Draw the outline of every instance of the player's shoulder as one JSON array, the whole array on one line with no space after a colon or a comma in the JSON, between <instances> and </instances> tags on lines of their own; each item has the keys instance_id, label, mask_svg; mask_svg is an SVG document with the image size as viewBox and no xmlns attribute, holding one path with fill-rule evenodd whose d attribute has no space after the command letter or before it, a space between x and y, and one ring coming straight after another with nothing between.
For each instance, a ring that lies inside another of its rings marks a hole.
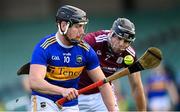
<instances>
[{"instance_id":1,"label":"player's shoulder","mask_svg":"<svg viewBox=\"0 0 180 112\"><path fill-rule=\"evenodd\" d=\"M110 30L100 30L93 33L96 33L98 35L106 35L110 33Z\"/></svg>"},{"instance_id":2,"label":"player's shoulder","mask_svg":"<svg viewBox=\"0 0 180 112\"><path fill-rule=\"evenodd\" d=\"M43 38L42 39L39 44L40 47L44 49L48 48L48 47L57 42L55 34L51 34L49 35L48 35Z\"/></svg>"},{"instance_id":3,"label":"player's shoulder","mask_svg":"<svg viewBox=\"0 0 180 112\"><path fill-rule=\"evenodd\" d=\"M100 30L98 31L89 33L84 37L86 38L90 38L95 37L93 38L97 37L100 37L107 36L110 31L111 30Z\"/></svg>"},{"instance_id":4,"label":"player's shoulder","mask_svg":"<svg viewBox=\"0 0 180 112\"><path fill-rule=\"evenodd\" d=\"M77 45L87 51L89 51L91 47L90 46L89 44L84 41L82 41Z\"/></svg>"},{"instance_id":5,"label":"player's shoulder","mask_svg":"<svg viewBox=\"0 0 180 112\"><path fill-rule=\"evenodd\" d=\"M132 46L128 46L130 47L126 48L126 52L134 57L136 57L136 53L133 47Z\"/></svg>"},{"instance_id":6,"label":"player's shoulder","mask_svg":"<svg viewBox=\"0 0 180 112\"><path fill-rule=\"evenodd\" d=\"M95 42L100 42L107 41L109 32L111 31L109 30L101 30L87 34L87 38L90 38L91 40L93 37Z\"/></svg>"},{"instance_id":7,"label":"player's shoulder","mask_svg":"<svg viewBox=\"0 0 180 112\"><path fill-rule=\"evenodd\" d=\"M95 37L96 42L103 42L108 40L108 36L109 32L108 30L102 30L98 32L96 32L100 34Z\"/></svg>"}]
</instances>

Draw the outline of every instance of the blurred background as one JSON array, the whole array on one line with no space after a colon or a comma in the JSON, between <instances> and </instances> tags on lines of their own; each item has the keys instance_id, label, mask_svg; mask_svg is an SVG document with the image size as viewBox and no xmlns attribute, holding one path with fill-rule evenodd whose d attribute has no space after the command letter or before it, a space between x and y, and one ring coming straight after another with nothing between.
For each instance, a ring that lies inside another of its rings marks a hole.
<instances>
[{"instance_id":1,"label":"blurred background","mask_svg":"<svg viewBox=\"0 0 180 112\"><path fill-rule=\"evenodd\" d=\"M67 4L78 7L86 11L90 20L88 26L87 32L90 32L103 29L110 29L114 20L121 16L130 19L135 24L136 30L136 40L133 45L137 52L137 56L140 56L148 47L153 46L160 48L162 50L164 59L162 65L161 70L148 70L142 72L142 79L144 87L149 104L151 104L152 98L157 88L154 90L154 86L164 90L170 100L169 108L166 110L178 110L179 95L180 79L178 76L180 73L180 53L179 49L180 37L180 0L70 0L7 0L0 0L0 78L0 111L7 110L25 110L29 107L24 106L28 103L28 93L24 89L24 85L22 84L24 77L15 75L19 67L29 61L30 61L32 52L34 47L41 38L49 34L57 31L55 21L55 15L58 7ZM120 108L123 110L135 110L136 108L130 92L130 86L127 77L119 79L121 93L119 101ZM148 107L149 111L154 103ZM162 76L153 74L164 74ZM159 76L156 79L155 76ZM173 97L174 94L177 97Z\"/></svg>"}]
</instances>

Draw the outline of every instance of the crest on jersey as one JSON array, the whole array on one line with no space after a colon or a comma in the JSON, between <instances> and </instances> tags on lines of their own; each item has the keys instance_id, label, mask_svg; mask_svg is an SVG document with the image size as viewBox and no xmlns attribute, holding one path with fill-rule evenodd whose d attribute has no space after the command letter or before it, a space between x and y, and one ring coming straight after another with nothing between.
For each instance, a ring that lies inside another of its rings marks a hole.
<instances>
[{"instance_id":1,"label":"crest on jersey","mask_svg":"<svg viewBox=\"0 0 180 112\"><path fill-rule=\"evenodd\" d=\"M78 63L82 63L82 56L81 55L77 55L76 58L76 62Z\"/></svg>"},{"instance_id":2,"label":"crest on jersey","mask_svg":"<svg viewBox=\"0 0 180 112\"><path fill-rule=\"evenodd\" d=\"M97 55L102 55L101 50L97 50Z\"/></svg>"},{"instance_id":3,"label":"crest on jersey","mask_svg":"<svg viewBox=\"0 0 180 112\"><path fill-rule=\"evenodd\" d=\"M121 64L123 61L123 57L118 57L118 60L117 58L116 63Z\"/></svg>"},{"instance_id":4,"label":"crest on jersey","mask_svg":"<svg viewBox=\"0 0 180 112\"><path fill-rule=\"evenodd\" d=\"M46 106L46 102L42 102L40 103L41 107L41 108L45 108Z\"/></svg>"}]
</instances>

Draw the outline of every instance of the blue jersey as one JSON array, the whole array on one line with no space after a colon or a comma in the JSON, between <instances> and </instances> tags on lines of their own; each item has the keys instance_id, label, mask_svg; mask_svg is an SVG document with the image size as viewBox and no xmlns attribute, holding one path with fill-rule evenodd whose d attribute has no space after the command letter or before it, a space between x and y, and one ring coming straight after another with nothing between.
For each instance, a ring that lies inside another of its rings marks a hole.
<instances>
[{"instance_id":1,"label":"blue jersey","mask_svg":"<svg viewBox=\"0 0 180 112\"><path fill-rule=\"evenodd\" d=\"M61 42L56 36L55 34L51 34L42 39L36 46L33 53L32 57L31 64L36 64L45 65L47 68L47 72L45 78L45 80L54 85L67 88L74 88L78 89L78 85L79 77L83 69L86 67L87 70L91 70L99 66L99 62L96 54L92 48L86 43L83 42L79 44L73 46L67 47L69 46L64 46ZM54 101L56 101L61 98L62 98L62 95L52 95L46 94L32 90L32 94L34 95L38 95L44 97L45 97ZM70 106L77 105L79 100L75 99L64 103L63 107L64 106Z\"/></svg>"}]
</instances>

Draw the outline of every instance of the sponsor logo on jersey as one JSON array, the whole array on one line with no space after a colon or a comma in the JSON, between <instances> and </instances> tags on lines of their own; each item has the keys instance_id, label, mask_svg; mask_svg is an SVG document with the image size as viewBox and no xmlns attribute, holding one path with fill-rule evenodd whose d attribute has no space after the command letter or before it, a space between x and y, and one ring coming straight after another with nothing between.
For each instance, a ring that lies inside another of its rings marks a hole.
<instances>
[{"instance_id":1,"label":"sponsor logo on jersey","mask_svg":"<svg viewBox=\"0 0 180 112\"><path fill-rule=\"evenodd\" d=\"M56 80L63 81L78 78L81 73L84 67L85 66L77 67L60 67L50 66L49 64L47 72L46 77L47 78L54 80Z\"/></svg>"},{"instance_id":2,"label":"sponsor logo on jersey","mask_svg":"<svg viewBox=\"0 0 180 112\"><path fill-rule=\"evenodd\" d=\"M63 53L64 56L71 56L71 53Z\"/></svg>"}]
</instances>

